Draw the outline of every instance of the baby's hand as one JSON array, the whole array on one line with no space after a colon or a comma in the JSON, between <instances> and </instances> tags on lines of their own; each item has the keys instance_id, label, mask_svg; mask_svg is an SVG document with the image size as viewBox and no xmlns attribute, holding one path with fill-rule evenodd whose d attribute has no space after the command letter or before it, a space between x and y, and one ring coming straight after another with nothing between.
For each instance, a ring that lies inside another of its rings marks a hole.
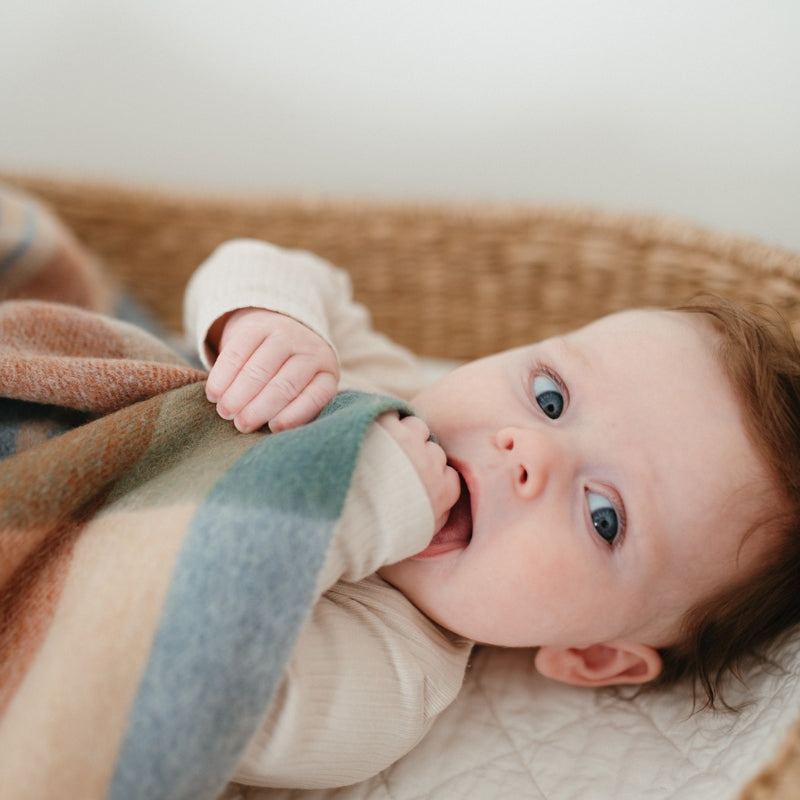
<instances>
[{"instance_id":1,"label":"baby's hand","mask_svg":"<svg viewBox=\"0 0 800 800\"><path fill-rule=\"evenodd\" d=\"M316 333L298 321L279 313L256 308L245 308L234 312L222 320L209 335L210 344L217 338L219 355L209 373L206 390L209 401L216 404L218 413L225 419L232 419L237 429L243 432L251 432L268 423L271 431L279 431L300 425L313 419L336 394L339 374L337 357L331 347Z\"/></svg>"},{"instance_id":2,"label":"baby's hand","mask_svg":"<svg viewBox=\"0 0 800 800\"><path fill-rule=\"evenodd\" d=\"M459 476L455 469L447 464L447 458L443 449L430 439L430 432L427 425L419 417L409 416L400 419L398 412L389 412L378 417L378 423L393 436L410 460L427 490L435 518L435 531L438 532L447 521L450 510L459 498L461 490Z\"/></svg>"}]
</instances>

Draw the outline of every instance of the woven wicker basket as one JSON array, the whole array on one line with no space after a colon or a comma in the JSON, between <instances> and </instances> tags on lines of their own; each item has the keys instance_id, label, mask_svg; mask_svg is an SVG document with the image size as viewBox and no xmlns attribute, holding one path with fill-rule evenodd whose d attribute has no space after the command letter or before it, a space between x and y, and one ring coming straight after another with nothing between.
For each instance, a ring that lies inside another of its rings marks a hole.
<instances>
[{"instance_id":1,"label":"woven wicker basket","mask_svg":"<svg viewBox=\"0 0 800 800\"><path fill-rule=\"evenodd\" d=\"M180 330L182 290L190 273L222 241L244 235L313 251L350 270L357 297L371 309L375 326L420 354L468 360L573 327L606 313L630 306L676 304L701 291L716 292L744 302L768 302L782 311L800 335L800 254L672 221L589 210L519 207L471 207L275 199L193 197L90 184L10 176L5 179L46 199L80 238L175 331ZM741 791L740 800L796 800L800 795L800 725L796 727L771 765Z\"/></svg>"},{"instance_id":2,"label":"woven wicker basket","mask_svg":"<svg viewBox=\"0 0 800 800\"><path fill-rule=\"evenodd\" d=\"M752 241L719 235L685 224L660 219L576 209L410 205L286 199L195 198L103 186L15 177L10 181L44 197L95 252L174 329L180 329L180 300L187 277L220 242L243 235L310 250L350 270L357 297L371 309L375 326L419 353L452 358L472 358L549 335L627 306L675 304L700 291L718 292L743 301L767 301L783 311L800 331L800 255Z\"/></svg>"}]
</instances>

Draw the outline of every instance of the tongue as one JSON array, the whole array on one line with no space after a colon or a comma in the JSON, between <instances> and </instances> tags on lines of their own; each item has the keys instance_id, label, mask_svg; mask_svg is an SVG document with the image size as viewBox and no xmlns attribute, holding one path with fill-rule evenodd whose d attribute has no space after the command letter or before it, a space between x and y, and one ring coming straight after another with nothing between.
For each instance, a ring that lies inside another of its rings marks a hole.
<instances>
[{"instance_id":1,"label":"tongue","mask_svg":"<svg viewBox=\"0 0 800 800\"><path fill-rule=\"evenodd\" d=\"M465 483L462 478L460 497L452 508L445 524L434 536L430 543L424 550L417 554L414 558L428 558L447 552L465 547L471 539L472 527L472 522L470 500L470 495Z\"/></svg>"}]
</instances>

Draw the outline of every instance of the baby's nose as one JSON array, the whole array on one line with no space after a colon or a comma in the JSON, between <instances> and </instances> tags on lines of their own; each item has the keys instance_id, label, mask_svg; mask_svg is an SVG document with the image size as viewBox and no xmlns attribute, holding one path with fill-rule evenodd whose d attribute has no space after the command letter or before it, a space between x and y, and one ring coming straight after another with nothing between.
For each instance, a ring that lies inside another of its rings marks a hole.
<instances>
[{"instance_id":1,"label":"baby's nose","mask_svg":"<svg viewBox=\"0 0 800 800\"><path fill-rule=\"evenodd\" d=\"M496 437L496 444L506 455L504 463L510 471L513 490L523 499L530 499L538 495L546 484L549 472L547 448L535 432L522 428L507 427L499 431Z\"/></svg>"}]
</instances>

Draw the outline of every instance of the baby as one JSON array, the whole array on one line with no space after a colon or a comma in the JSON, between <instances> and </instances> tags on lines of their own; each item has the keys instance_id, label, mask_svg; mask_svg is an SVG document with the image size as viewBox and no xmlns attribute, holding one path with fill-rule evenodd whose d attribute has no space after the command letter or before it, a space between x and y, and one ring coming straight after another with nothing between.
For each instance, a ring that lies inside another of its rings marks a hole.
<instances>
[{"instance_id":1,"label":"baby","mask_svg":"<svg viewBox=\"0 0 800 800\"><path fill-rule=\"evenodd\" d=\"M380 391L409 400L417 416L384 415L373 427L350 494L368 493L369 525L345 524L338 546L351 555L333 556L320 584L320 600L298 644L286 680L235 778L246 783L303 787L331 786L363 779L400 757L417 742L460 687L472 642L537 649L535 667L550 678L585 686L667 684L687 675L699 680L712 704L722 675L800 617L794 589L800 561L797 526L800 497L800 355L788 329L720 301L673 310L635 310L612 315L566 335L462 365L427 387L419 385L412 356L369 328L368 314L352 301L347 276L314 256L249 240L222 246L193 276L186 295L187 328L210 367L206 395L244 433L267 425L276 432L311 420L340 388ZM362 556L361 547L372 553L372 574L355 574L341 564Z\"/></svg>"}]
</instances>

